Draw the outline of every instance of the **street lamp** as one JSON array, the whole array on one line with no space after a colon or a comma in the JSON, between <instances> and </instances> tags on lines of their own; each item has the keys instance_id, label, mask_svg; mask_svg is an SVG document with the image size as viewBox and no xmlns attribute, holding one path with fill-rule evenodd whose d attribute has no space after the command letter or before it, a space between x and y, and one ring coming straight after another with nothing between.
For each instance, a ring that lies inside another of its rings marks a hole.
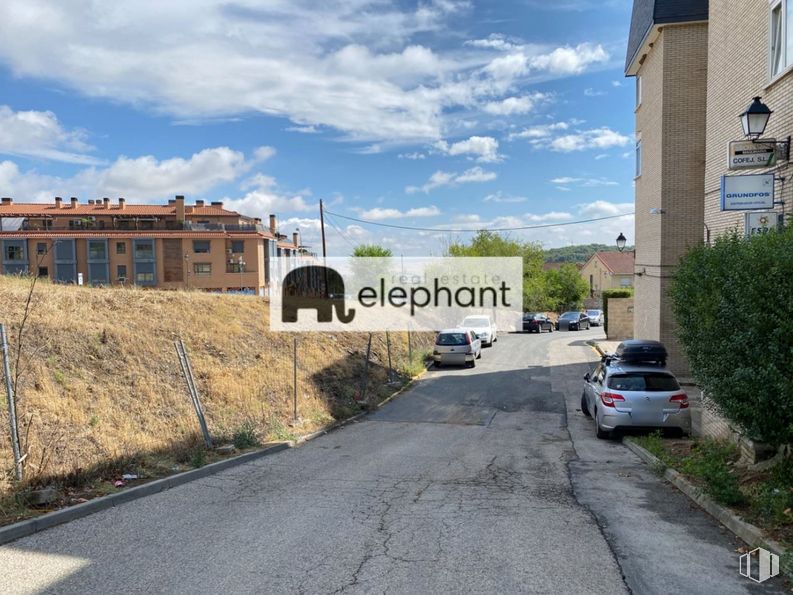
<instances>
[{"instance_id":1,"label":"street lamp","mask_svg":"<svg viewBox=\"0 0 793 595\"><path fill-rule=\"evenodd\" d=\"M616 240L616 244L619 251L619 252L623 252L625 248L626 244L627 241L625 236L621 233L620 233Z\"/></svg>"},{"instance_id":2,"label":"street lamp","mask_svg":"<svg viewBox=\"0 0 793 595\"><path fill-rule=\"evenodd\" d=\"M754 97L752 104L740 116L745 136L753 140L760 138L763 134L770 118L772 112L766 105L761 102L761 97Z\"/></svg>"}]
</instances>

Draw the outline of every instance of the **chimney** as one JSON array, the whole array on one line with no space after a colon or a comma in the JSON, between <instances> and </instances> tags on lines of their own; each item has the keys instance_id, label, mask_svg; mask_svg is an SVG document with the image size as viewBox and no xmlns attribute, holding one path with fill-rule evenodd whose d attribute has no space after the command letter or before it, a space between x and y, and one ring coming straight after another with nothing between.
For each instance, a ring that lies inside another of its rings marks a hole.
<instances>
[{"instance_id":1,"label":"chimney","mask_svg":"<svg viewBox=\"0 0 793 595\"><path fill-rule=\"evenodd\" d=\"M170 206L174 206L176 204L176 200L174 199L168 199L168 205Z\"/></svg>"},{"instance_id":2,"label":"chimney","mask_svg":"<svg viewBox=\"0 0 793 595\"><path fill-rule=\"evenodd\" d=\"M276 215L274 214L270 214L269 217L269 222L270 232L274 235L276 235L277 226L277 222Z\"/></svg>"},{"instance_id":3,"label":"chimney","mask_svg":"<svg viewBox=\"0 0 793 595\"><path fill-rule=\"evenodd\" d=\"M300 236L299 231L295 231L294 233L293 231L293 245L297 248L299 247L300 243Z\"/></svg>"},{"instance_id":4,"label":"chimney","mask_svg":"<svg viewBox=\"0 0 793 595\"><path fill-rule=\"evenodd\" d=\"M4 206L9 206L13 204L13 199L10 197L2 197L1 204Z\"/></svg>"},{"instance_id":5,"label":"chimney","mask_svg":"<svg viewBox=\"0 0 793 595\"><path fill-rule=\"evenodd\" d=\"M71 208L76 209L78 205L78 198L76 197L71 197L70 200L71 204Z\"/></svg>"},{"instance_id":6,"label":"chimney","mask_svg":"<svg viewBox=\"0 0 793 595\"><path fill-rule=\"evenodd\" d=\"M254 219L254 223L258 225L262 223L262 222L261 218L257 218L259 217L255 218Z\"/></svg>"},{"instance_id":7,"label":"chimney","mask_svg":"<svg viewBox=\"0 0 793 595\"><path fill-rule=\"evenodd\" d=\"M94 205L94 201L93 199L89 199L88 201L88 205Z\"/></svg>"},{"instance_id":8,"label":"chimney","mask_svg":"<svg viewBox=\"0 0 793 595\"><path fill-rule=\"evenodd\" d=\"M221 201L212 201L211 204L211 206L223 208L223 202Z\"/></svg>"},{"instance_id":9,"label":"chimney","mask_svg":"<svg viewBox=\"0 0 793 595\"><path fill-rule=\"evenodd\" d=\"M195 206L198 207L204 207L205 203L204 204L204 200L196 200L195 202Z\"/></svg>"},{"instance_id":10,"label":"chimney","mask_svg":"<svg viewBox=\"0 0 793 595\"><path fill-rule=\"evenodd\" d=\"M103 208L106 209L110 209L110 201L109 197L104 197L103 200Z\"/></svg>"},{"instance_id":11,"label":"chimney","mask_svg":"<svg viewBox=\"0 0 793 595\"><path fill-rule=\"evenodd\" d=\"M119 197L118 201L118 205L120 210L125 210L125 205L126 201L124 197Z\"/></svg>"},{"instance_id":12,"label":"chimney","mask_svg":"<svg viewBox=\"0 0 793 595\"><path fill-rule=\"evenodd\" d=\"M185 212L184 195L175 195L176 213L176 218L177 222L185 222Z\"/></svg>"},{"instance_id":13,"label":"chimney","mask_svg":"<svg viewBox=\"0 0 793 595\"><path fill-rule=\"evenodd\" d=\"M56 209L61 209L62 207L62 197L55 197L55 205Z\"/></svg>"}]
</instances>

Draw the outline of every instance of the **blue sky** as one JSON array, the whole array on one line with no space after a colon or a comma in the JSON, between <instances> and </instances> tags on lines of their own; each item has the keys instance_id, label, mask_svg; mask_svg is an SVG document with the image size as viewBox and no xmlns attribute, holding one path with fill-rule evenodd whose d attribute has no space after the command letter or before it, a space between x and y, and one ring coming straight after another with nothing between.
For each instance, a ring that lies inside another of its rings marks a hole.
<instances>
[{"instance_id":1,"label":"blue sky","mask_svg":"<svg viewBox=\"0 0 793 595\"><path fill-rule=\"evenodd\" d=\"M180 0L127 3L41 0L10 0L0 5L0 194L22 202L49 202L55 195L88 198L125 196L129 202L162 202L176 194L218 201L253 217L277 213L284 234L300 229L305 242L318 249L318 200L323 198L330 212L329 253L346 255L354 244L377 242L405 255L440 254L448 243L471 235L444 230L512 227L565 222L633 212L633 81L621 75L632 2L625 0L488 1L292 0L242 1ZM596 223L510 232L511 236L553 247L595 241L611 243L621 230L632 241L633 217L626 216ZM438 231L408 231L357 223L338 215L395 225L423 227Z\"/></svg>"}]
</instances>

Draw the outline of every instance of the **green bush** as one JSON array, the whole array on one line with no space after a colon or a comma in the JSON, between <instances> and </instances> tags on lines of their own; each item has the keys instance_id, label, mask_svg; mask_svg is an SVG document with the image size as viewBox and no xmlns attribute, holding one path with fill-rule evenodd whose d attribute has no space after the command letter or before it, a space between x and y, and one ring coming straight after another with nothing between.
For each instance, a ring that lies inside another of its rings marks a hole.
<instances>
[{"instance_id":1,"label":"green bush","mask_svg":"<svg viewBox=\"0 0 793 595\"><path fill-rule=\"evenodd\" d=\"M602 291L602 299L604 315L604 332L608 335L608 302L610 298L626 298L633 297L634 293L633 288L615 288L613 289L607 289Z\"/></svg>"},{"instance_id":2,"label":"green bush","mask_svg":"<svg viewBox=\"0 0 793 595\"><path fill-rule=\"evenodd\" d=\"M793 285L793 228L745 239L734 233L718 239L713 245L696 247L682 260L671 289L674 311L679 327L678 335L688 357L693 375L723 415L737 425L751 438L777 445L793 442Z\"/></svg>"}]
</instances>

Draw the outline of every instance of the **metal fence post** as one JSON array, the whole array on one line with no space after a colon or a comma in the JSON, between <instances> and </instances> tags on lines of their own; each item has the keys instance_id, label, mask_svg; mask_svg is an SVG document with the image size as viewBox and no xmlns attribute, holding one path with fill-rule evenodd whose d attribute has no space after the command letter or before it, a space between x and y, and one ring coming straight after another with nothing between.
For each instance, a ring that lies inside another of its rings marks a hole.
<instances>
[{"instance_id":1,"label":"metal fence post","mask_svg":"<svg viewBox=\"0 0 793 595\"><path fill-rule=\"evenodd\" d=\"M362 382L361 391L361 402L366 402L366 397L368 381L369 362L370 358L371 351L372 337L372 333L369 333L366 356L364 371Z\"/></svg>"},{"instance_id":2,"label":"metal fence post","mask_svg":"<svg viewBox=\"0 0 793 595\"><path fill-rule=\"evenodd\" d=\"M2 347L3 367L4 372L8 405L10 426L10 435L14 460L15 476L17 481L21 481L23 476L23 472L16 414L16 406L14 388L12 380L9 361L10 359L5 326L0 322L0 343Z\"/></svg>"},{"instance_id":3,"label":"metal fence post","mask_svg":"<svg viewBox=\"0 0 793 595\"><path fill-rule=\"evenodd\" d=\"M195 382L194 376L191 364L183 342L180 338L174 342L190 397L196 413L205 444L207 448L212 448L212 441L209 433L204 414L203 409Z\"/></svg>"},{"instance_id":4,"label":"metal fence post","mask_svg":"<svg viewBox=\"0 0 793 595\"><path fill-rule=\"evenodd\" d=\"M297 344L297 337L295 336L293 340L294 341L293 346L293 420L296 424L298 420L298 395L297 372L298 363Z\"/></svg>"},{"instance_id":5,"label":"metal fence post","mask_svg":"<svg viewBox=\"0 0 793 595\"><path fill-rule=\"evenodd\" d=\"M412 365L413 360L412 347L411 336L411 332L409 328L408 329L407 333L408 351L408 359L409 365Z\"/></svg>"},{"instance_id":6,"label":"metal fence post","mask_svg":"<svg viewBox=\"0 0 793 595\"><path fill-rule=\"evenodd\" d=\"M389 384L394 382L394 372L392 364L391 349L390 335L388 331L386 331L386 345L387 349L388 369L388 375L387 375Z\"/></svg>"}]
</instances>

